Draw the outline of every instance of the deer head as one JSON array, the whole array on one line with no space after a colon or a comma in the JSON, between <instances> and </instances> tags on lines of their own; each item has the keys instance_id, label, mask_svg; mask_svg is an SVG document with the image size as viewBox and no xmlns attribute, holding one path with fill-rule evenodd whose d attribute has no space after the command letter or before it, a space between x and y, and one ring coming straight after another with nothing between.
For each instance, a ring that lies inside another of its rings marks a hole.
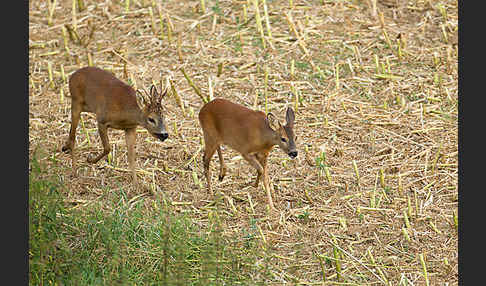
<instances>
[{"instance_id":1,"label":"deer head","mask_svg":"<svg viewBox=\"0 0 486 286\"><path fill-rule=\"evenodd\" d=\"M162 99L166 96L167 88L165 89L163 93L159 93L153 84L150 89L150 96L145 91L145 95L140 94L142 93L137 93L137 103L143 114L140 124L145 127L150 134L156 138L162 141L168 138L168 134L166 130L164 117L163 110Z\"/></svg>"},{"instance_id":2,"label":"deer head","mask_svg":"<svg viewBox=\"0 0 486 286\"><path fill-rule=\"evenodd\" d=\"M267 114L267 120L270 127L275 133L277 144L280 148L292 158L296 158L298 154L295 143L296 137L294 134L293 129L295 116L292 108L288 106L286 114L286 124L282 126L280 122L274 114L270 113Z\"/></svg>"}]
</instances>

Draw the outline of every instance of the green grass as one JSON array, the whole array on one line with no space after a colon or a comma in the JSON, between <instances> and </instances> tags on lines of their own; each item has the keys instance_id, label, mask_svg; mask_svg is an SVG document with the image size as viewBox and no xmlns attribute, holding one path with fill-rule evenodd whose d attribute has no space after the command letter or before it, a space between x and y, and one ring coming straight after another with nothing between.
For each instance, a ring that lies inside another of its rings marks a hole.
<instances>
[{"instance_id":1,"label":"green grass","mask_svg":"<svg viewBox=\"0 0 486 286\"><path fill-rule=\"evenodd\" d=\"M124 189L112 190L108 195L111 199L108 205L98 200L83 206L74 207L64 202L65 188L52 177L46 177L42 168L35 159L31 163L31 171L29 179L29 243L30 285L126 285L254 285L265 282L269 271L257 261L269 262L270 257L266 251L261 251L257 241L248 237L257 235L255 231L242 230L238 237L228 238L223 236L217 211L210 213L207 226L199 226L192 221L188 213L177 213L171 209L170 204L155 200L128 203Z\"/></svg>"}]
</instances>

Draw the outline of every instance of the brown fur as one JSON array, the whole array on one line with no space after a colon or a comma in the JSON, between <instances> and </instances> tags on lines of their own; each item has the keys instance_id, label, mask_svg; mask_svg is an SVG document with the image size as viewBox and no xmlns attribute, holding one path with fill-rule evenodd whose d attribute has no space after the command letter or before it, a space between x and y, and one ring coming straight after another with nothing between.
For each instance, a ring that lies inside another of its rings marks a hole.
<instances>
[{"instance_id":1,"label":"brown fur","mask_svg":"<svg viewBox=\"0 0 486 286\"><path fill-rule=\"evenodd\" d=\"M100 138L104 149L102 153L95 157L89 157L87 161L91 163L96 163L111 151L107 132L108 128L125 130L126 142L128 149L128 159L134 183L138 183L135 171L135 159L134 148L136 141L136 127L140 125L146 128L151 135L163 141L167 138L162 107L160 101L165 93L160 96L152 85L150 104L147 99L139 97L134 89L118 79L110 72L94 67L86 67L78 70L72 74L69 80L69 88L71 96L71 127L68 139L61 150L72 153L73 174L76 174L76 161L74 151L76 132L81 112L90 112L96 114ZM150 123L149 119L155 123Z\"/></svg>"},{"instance_id":2,"label":"brown fur","mask_svg":"<svg viewBox=\"0 0 486 286\"><path fill-rule=\"evenodd\" d=\"M257 187L262 176L270 207L274 209L272 198L270 192L268 175L267 170L267 157L273 146L279 145L282 150L288 154L292 154L293 157L298 156L295 147L293 129L293 110L287 111L292 113L292 117L286 117L292 120L283 127L278 121L272 122L276 118L259 111L252 110L241 105L233 103L224 99L217 98L208 103L201 108L199 115L199 119L204 135L205 144L204 159L204 170L208 185L208 189L212 194L211 181L211 176L209 167L212 156L217 150L220 162L220 171L219 178L220 182L224 177L226 172L226 168L221 152L220 145L226 145L242 154L243 158L249 162L257 171L258 175L254 186ZM283 137L287 142L281 141Z\"/></svg>"}]
</instances>

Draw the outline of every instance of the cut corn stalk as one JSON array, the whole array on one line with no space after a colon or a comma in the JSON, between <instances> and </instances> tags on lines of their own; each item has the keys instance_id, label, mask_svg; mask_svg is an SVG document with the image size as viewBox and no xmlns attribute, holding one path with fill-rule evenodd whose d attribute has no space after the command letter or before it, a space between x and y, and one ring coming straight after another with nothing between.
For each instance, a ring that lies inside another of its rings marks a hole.
<instances>
[{"instance_id":1,"label":"cut corn stalk","mask_svg":"<svg viewBox=\"0 0 486 286\"><path fill-rule=\"evenodd\" d=\"M68 84L67 78L65 74L64 67L65 66L61 64L60 68L61 72L61 77L64 83L67 84Z\"/></svg>"},{"instance_id":2,"label":"cut corn stalk","mask_svg":"<svg viewBox=\"0 0 486 286\"><path fill-rule=\"evenodd\" d=\"M247 11L247 7L244 3L243 8L243 21L246 22L248 21Z\"/></svg>"},{"instance_id":3,"label":"cut corn stalk","mask_svg":"<svg viewBox=\"0 0 486 286\"><path fill-rule=\"evenodd\" d=\"M204 103L207 103L208 101L208 99L202 96L202 95L199 88L194 84L192 80L189 76L185 71L183 67L181 67L180 70L182 72L188 83L193 89L198 96L202 99Z\"/></svg>"},{"instance_id":4,"label":"cut corn stalk","mask_svg":"<svg viewBox=\"0 0 486 286\"><path fill-rule=\"evenodd\" d=\"M295 60L293 59L291 59L290 66L290 71L291 79L294 80L295 78Z\"/></svg>"},{"instance_id":5,"label":"cut corn stalk","mask_svg":"<svg viewBox=\"0 0 486 286\"><path fill-rule=\"evenodd\" d=\"M198 178L196 171L194 171L196 170L192 171L192 177L195 184L196 185L201 189L203 188L202 184Z\"/></svg>"},{"instance_id":6,"label":"cut corn stalk","mask_svg":"<svg viewBox=\"0 0 486 286\"><path fill-rule=\"evenodd\" d=\"M335 88L337 92L340 88L339 73L339 72L339 63L335 65Z\"/></svg>"},{"instance_id":7,"label":"cut corn stalk","mask_svg":"<svg viewBox=\"0 0 486 286\"><path fill-rule=\"evenodd\" d=\"M412 217L412 209L410 196L407 193L407 212L409 217Z\"/></svg>"},{"instance_id":8,"label":"cut corn stalk","mask_svg":"<svg viewBox=\"0 0 486 286\"><path fill-rule=\"evenodd\" d=\"M389 283L381 268L377 265L373 256L371 252L370 248L368 248L367 251L371 263L376 269L385 283L385 284L389 284Z\"/></svg>"},{"instance_id":9,"label":"cut corn stalk","mask_svg":"<svg viewBox=\"0 0 486 286\"><path fill-rule=\"evenodd\" d=\"M80 117L80 119L81 125L83 130L86 135L86 138L87 142L89 148L91 144L90 143L90 137L88 131L85 126L84 121L82 117Z\"/></svg>"},{"instance_id":10,"label":"cut corn stalk","mask_svg":"<svg viewBox=\"0 0 486 286\"><path fill-rule=\"evenodd\" d=\"M88 61L88 66L93 66L94 64L93 65L93 60L90 52L89 51L87 55Z\"/></svg>"},{"instance_id":11,"label":"cut corn stalk","mask_svg":"<svg viewBox=\"0 0 486 286\"><path fill-rule=\"evenodd\" d=\"M148 9L151 21L151 28L154 35L156 35L155 20L152 7L148 7Z\"/></svg>"},{"instance_id":12,"label":"cut corn stalk","mask_svg":"<svg viewBox=\"0 0 486 286\"><path fill-rule=\"evenodd\" d=\"M323 258L321 255L317 254L316 255L316 256L319 262L321 270L322 276L322 281L325 282L326 280L325 267L324 263Z\"/></svg>"},{"instance_id":13,"label":"cut corn stalk","mask_svg":"<svg viewBox=\"0 0 486 286\"><path fill-rule=\"evenodd\" d=\"M330 185L332 185L331 177L329 169L327 166L324 166L324 170L327 180Z\"/></svg>"},{"instance_id":14,"label":"cut corn stalk","mask_svg":"<svg viewBox=\"0 0 486 286\"><path fill-rule=\"evenodd\" d=\"M166 15L167 23L167 38L170 45L172 42L172 35L173 27L172 22L169 16L170 15Z\"/></svg>"},{"instance_id":15,"label":"cut corn stalk","mask_svg":"<svg viewBox=\"0 0 486 286\"><path fill-rule=\"evenodd\" d=\"M265 107L265 112L267 115L268 111L268 91L267 93L268 87L268 70L267 66L264 66L264 89Z\"/></svg>"},{"instance_id":16,"label":"cut corn stalk","mask_svg":"<svg viewBox=\"0 0 486 286\"><path fill-rule=\"evenodd\" d=\"M72 26L74 30L77 30L77 21L76 4L76 0L72 0Z\"/></svg>"},{"instance_id":17,"label":"cut corn stalk","mask_svg":"<svg viewBox=\"0 0 486 286\"><path fill-rule=\"evenodd\" d=\"M85 7L84 0L77 0L78 7L78 11L81 12L85 10Z\"/></svg>"},{"instance_id":18,"label":"cut corn stalk","mask_svg":"<svg viewBox=\"0 0 486 286\"><path fill-rule=\"evenodd\" d=\"M383 168L380 168L379 170L379 174L380 184L382 188L385 188L385 183L384 172Z\"/></svg>"},{"instance_id":19,"label":"cut corn stalk","mask_svg":"<svg viewBox=\"0 0 486 286\"><path fill-rule=\"evenodd\" d=\"M130 0L125 0L125 13L128 13L130 8Z\"/></svg>"},{"instance_id":20,"label":"cut corn stalk","mask_svg":"<svg viewBox=\"0 0 486 286\"><path fill-rule=\"evenodd\" d=\"M333 246L333 255L335 260L335 264L337 276L338 281L340 281L342 277L341 274L341 265L340 254L338 248L335 246Z\"/></svg>"},{"instance_id":21,"label":"cut corn stalk","mask_svg":"<svg viewBox=\"0 0 486 286\"><path fill-rule=\"evenodd\" d=\"M164 37L163 16L161 6L159 2L158 7L159 18L160 32L160 39L162 40Z\"/></svg>"},{"instance_id":22,"label":"cut corn stalk","mask_svg":"<svg viewBox=\"0 0 486 286\"><path fill-rule=\"evenodd\" d=\"M257 109L258 105L258 92L255 88L255 92L253 105L253 109Z\"/></svg>"},{"instance_id":23,"label":"cut corn stalk","mask_svg":"<svg viewBox=\"0 0 486 286\"><path fill-rule=\"evenodd\" d=\"M183 61L182 48L182 37L181 33L179 33L177 39L177 51L179 59L179 60L182 64Z\"/></svg>"},{"instance_id":24,"label":"cut corn stalk","mask_svg":"<svg viewBox=\"0 0 486 286\"><path fill-rule=\"evenodd\" d=\"M358 168L355 160L353 160L352 163L355 173L357 182L358 186L359 184L360 178Z\"/></svg>"},{"instance_id":25,"label":"cut corn stalk","mask_svg":"<svg viewBox=\"0 0 486 286\"><path fill-rule=\"evenodd\" d=\"M442 233L431 220L430 222L429 220L429 224L432 228L437 234L441 234Z\"/></svg>"},{"instance_id":26,"label":"cut corn stalk","mask_svg":"<svg viewBox=\"0 0 486 286\"><path fill-rule=\"evenodd\" d=\"M272 36L270 24L269 19L268 10L266 2L266 0L263 0L264 15L267 31L268 37L271 44L272 40Z\"/></svg>"},{"instance_id":27,"label":"cut corn stalk","mask_svg":"<svg viewBox=\"0 0 486 286\"><path fill-rule=\"evenodd\" d=\"M217 77L218 77L222 74L224 63L225 62L222 62L218 63L217 73Z\"/></svg>"},{"instance_id":28,"label":"cut corn stalk","mask_svg":"<svg viewBox=\"0 0 486 286\"><path fill-rule=\"evenodd\" d=\"M52 2L49 0L48 3L48 21L47 21L49 26L52 26L52 22L53 16L57 2L57 0L53 0Z\"/></svg>"},{"instance_id":29,"label":"cut corn stalk","mask_svg":"<svg viewBox=\"0 0 486 286\"><path fill-rule=\"evenodd\" d=\"M453 224L456 230L458 229L458 217L455 211L453 211Z\"/></svg>"},{"instance_id":30,"label":"cut corn stalk","mask_svg":"<svg viewBox=\"0 0 486 286\"><path fill-rule=\"evenodd\" d=\"M211 76L209 74L208 77L208 102L212 100L214 97L213 85Z\"/></svg>"},{"instance_id":31,"label":"cut corn stalk","mask_svg":"<svg viewBox=\"0 0 486 286\"><path fill-rule=\"evenodd\" d=\"M48 71L49 83L49 87L54 88L53 74L52 71L52 63L50 61L46 64L48 64Z\"/></svg>"},{"instance_id":32,"label":"cut corn stalk","mask_svg":"<svg viewBox=\"0 0 486 286\"><path fill-rule=\"evenodd\" d=\"M407 230L405 227L402 227L402 231L403 235L404 236L406 240L410 242L411 240Z\"/></svg>"},{"instance_id":33,"label":"cut corn stalk","mask_svg":"<svg viewBox=\"0 0 486 286\"><path fill-rule=\"evenodd\" d=\"M405 225L407 228L407 229L411 229L410 223L406 210L403 210L404 219Z\"/></svg>"},{"instance_id":34,"label":"cut corn stalk","mask_svg":"<svg viewBox=\"0 0 486 286\"><path fill-rule=\"evenodd\" d=\"M257 29L260 34L261 39L263 48L264 50L266 47L266 46L264 34L263 28L262 26L260 14L258 4L259 1L257 0L253 0L253 6L254 4L256 23Z\"/></svg>"},{"instance_id":35,"label":"cut corn stalk","mask_svg":"<svg viewBox=\"0 0 486 286\"><path fill-rule=\"evenodd\" d=\"M183 116L185 116L185 111L184 104L180 96L177 92L177 90L176 90L172 79L167 79L169 83L172 93L172 94L175 98L177 103L181 109Z\"/></svg>"},{"instance_id":36,"label":"cut corn stalk","mask_svg":"<svg viewBox=\"0 0 486 286\"><path fill-rule=\"evenodd\" d=\"M200 0L201 13L203 14L207 13L206 12L205 0Z\"/></svg>"},{"instance_id":37,"label":"cut corn stalk","mask_svg":"<svg viewBox=\"0 0 486 286\"><path fill-rule=\"evenodd\" d=\"M425 261L424 256L421 252L419 255L419 257L422 267L422 269L425 281L426 286L429 286L429 281L427 269Z\"/></svg>"}]
</instances>

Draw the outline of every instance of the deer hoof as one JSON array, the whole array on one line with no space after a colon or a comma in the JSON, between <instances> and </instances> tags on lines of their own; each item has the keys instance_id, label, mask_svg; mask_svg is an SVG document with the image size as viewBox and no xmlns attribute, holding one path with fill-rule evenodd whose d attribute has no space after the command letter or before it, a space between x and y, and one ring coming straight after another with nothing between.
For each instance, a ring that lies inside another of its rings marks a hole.
<instances>
[{"instance_id":1,"label":"deer hoof","mask_svg":"<svg viewBox=\"0 0 486 286\"><path fill-rule=\"evenodd\" d=\"M95 158L96 159L94 156L88 156L87 161L87 162L91 164L96 162Z\"/></svg>"},{"instance_id":2,"label":"deer hoof","mask_svg":"<svg viewBox=\"0 0 486 286\"><path fill-rule=\"evenodd\" d=\"M63 146L61 150L63 150L61 151L67 154L69 154L71 151L71 147L70 147L66 145L67 146Z\"/></svg>"}]
</instances>

